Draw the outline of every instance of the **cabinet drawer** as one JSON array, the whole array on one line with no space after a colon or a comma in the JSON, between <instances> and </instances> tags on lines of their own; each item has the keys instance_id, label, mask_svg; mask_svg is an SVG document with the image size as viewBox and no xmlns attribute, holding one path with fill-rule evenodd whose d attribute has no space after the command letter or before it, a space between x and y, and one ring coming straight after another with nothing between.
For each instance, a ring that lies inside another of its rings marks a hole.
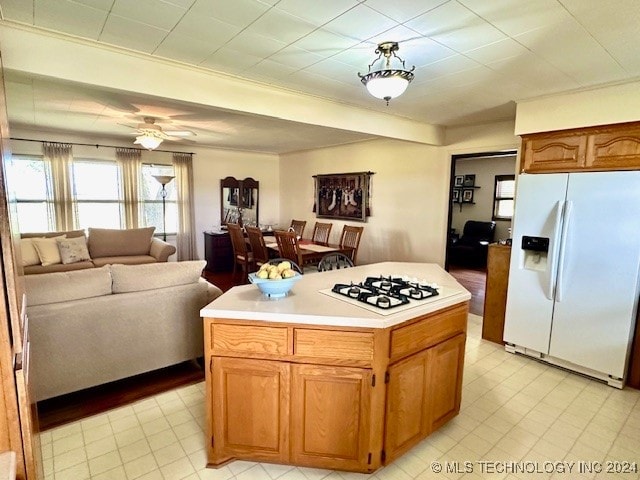
<instances>
[{"instance_id":1,"label":"cabinet drawer","mask_svg":"<svg viewBox=\"0 0 640 480\"><path fill-rule=\"evenodd\" d=\"M287 327L262 327L238 325L216 324L212 324L212 347L214 355L221 355L233 353L237 353L254 354L255 356L264 355L270 356L287 354Z\"/></svg>"},{"instance_id":2,"label":"cabinet drawer","mask_svg":"<svg viewBox=\"0 0 640 480\"><path fill-rule=\"evenodd\" d=\"M344 364L353 363L359 365L371 363L373 356L373 333L306 329L297 327L294 331L294 355L299 356L341 360Z\"/></svg>"},{"instance_id":3,"label":"cabinet drawer","mask_svg":"<svg viewBox=\"0 0 640 480\"><path fill-rule=\"evenodd\" d=\"M455 335L466 331L466 327L468 311L468 303L463 305L457 306L425 317L417 322L396 329L391 332L390 355L391 362L434 345Z\"/></svg>"}]
</instances>

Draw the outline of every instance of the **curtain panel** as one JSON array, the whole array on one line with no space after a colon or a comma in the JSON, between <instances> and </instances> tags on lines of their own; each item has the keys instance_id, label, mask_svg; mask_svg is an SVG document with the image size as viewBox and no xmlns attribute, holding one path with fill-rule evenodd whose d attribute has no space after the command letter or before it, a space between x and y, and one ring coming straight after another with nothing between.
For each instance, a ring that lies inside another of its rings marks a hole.
<instances>
[{"instance_id":1,"label":"curtain panel","mask_svg":"<svg viewBox=\"0 0 640 480\"><path fill-rule=\"evenodd\" d=\"M73 180L73 163L72 146L69 144L50 142L43 142L43 150L44 160L48 169L51 173L51 181L53 196L53 206L56 230L61 231L75 230L77 226L74 197Z\"/></svg>"},{"instance_id":2,"label":"curtain panel","mask_svg":"<svg viewBox=\"0 0 640 480\"><path fill-rule=\"evenodd\" d=\"M142 166L141 151L138 149L124 148L116 148L116 159L120 169L122 181L121 182L121 187L123 202L123 217L126 228L139 228L140 211L141 205L139 191L142 172Z\"/></svg>"},{"instance_id":3,"label":"curtain panel","mask_svg":"<svg viewBox=\"0 0 640 480\"><path fill-rule=\"evenodd\" d=\"M192 260L197 259L195 226L193 179L192 154L182 153L173 153L173 162L177 194L178 222L178 229L176 243L178 261Z\"/></svg>"}]
</instances>

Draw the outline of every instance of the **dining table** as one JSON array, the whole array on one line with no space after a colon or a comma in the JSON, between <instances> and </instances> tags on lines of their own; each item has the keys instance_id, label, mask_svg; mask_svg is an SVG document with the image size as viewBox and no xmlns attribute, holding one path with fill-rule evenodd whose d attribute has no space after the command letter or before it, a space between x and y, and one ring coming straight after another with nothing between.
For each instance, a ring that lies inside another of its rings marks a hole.
<instances>
[{"instance_id":1,"label":"dining table","mask_svg":"<svg viewBox=\"0 0 640 480\"><path fill-rule=\"evenodd\" d=\"M303 264L308 264L317 263L321 260L323 256L329 253L341 253L350 257L353 249L352 247L343 247L337 244L315 242L309 239L299 239L299 243ZM265 235L264 238L266 246L270 253L271 254L279 255L278 245L275 236Z\"/></svg>"}]
</instances>

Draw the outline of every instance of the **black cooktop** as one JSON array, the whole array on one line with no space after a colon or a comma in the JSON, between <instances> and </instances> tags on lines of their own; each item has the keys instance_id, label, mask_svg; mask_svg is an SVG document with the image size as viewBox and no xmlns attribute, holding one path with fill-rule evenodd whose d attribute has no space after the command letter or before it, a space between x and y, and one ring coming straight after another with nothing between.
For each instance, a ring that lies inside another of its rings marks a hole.
<instances>
[{"instance_id":1,"label":"black cooktop","mask_svg":"<svg viewBox=\"0 0 640 480\"><path fill-rule=\"evenodd\" d=\"M332 292L382 309L390 309L399 306L408 304L412 301L418 301L433 297L439 294L436 286L418 281L409 281L399 277L387 276L389 277L382 276L378 277L367 277L363 282L355 284L337 284L332 288Z\"/></svg>"}]
</instances>

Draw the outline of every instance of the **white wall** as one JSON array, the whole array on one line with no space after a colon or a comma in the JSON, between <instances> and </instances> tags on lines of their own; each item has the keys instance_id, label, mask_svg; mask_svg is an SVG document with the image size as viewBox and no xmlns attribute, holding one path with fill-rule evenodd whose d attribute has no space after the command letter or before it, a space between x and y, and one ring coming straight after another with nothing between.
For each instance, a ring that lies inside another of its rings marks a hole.
<instances>
[{"instance_id":1,"label":"white wall","mask_svg":"<svg viewBox=\"0 0 640 480\"><path fill-rule=\"evenodd\" d=\"M276 155L220 150L178 145L166 141L159 149L193 152L195 218L198 258L204 259L204 231L220 224L220 180L228 175L241 179L249 176L260 182L259 207L259 218L262 223L279 219L279 195L280 187L278 170L279 159ZM132 147L131 143L105 138L88 137L79 135L64 135L26 130L10 129L11 137L64 142L71 142ZM115 148L103 147L73 145L74 156L79 157L97 159L115 160ZM11 145L12 153L42 155L41 142L13 141ZM145 151L142 155L143 162L161 164L171 164L171 153Z\"/></svg>"},{"instance_id":2,"label":"white wall","mask_svg":"<svg viewBox=\"0 0 640 480\"><path fill-rule=\"evenodd\" d=\"M281 157L281 224L288 224L292 218L307 220L306 236L310 236L316 217L312 211L314 190L313 175L322 174L373 171L371 205L372 214L365 223L334 220L330 242L338 242L344 223L365 226L358 256L358 263L363 264L389 260L403 261L442 262L444 241L443 226L446 221L448 163L437 159L437 148L407 142L387 140L377 140L349 145L288 154Z\"/></svg>"},{"instance_id":3,"label":"white wall","mask_svg":"<svg viewBox=\"0 0 640 480\"><path fill-rule=\"evenodd\" d=\"M308 230L305 236L309 236L316 220L313 211L313 175L319 174L370 171L376 172L372 179L372 215L366 223L348 222L365 226L357 263L371 263L388 260L444 263L448 220L451 155L456 154L508 150L519 148L520 139L514 135L512 120L490 124L447 129L447 146L437 147L392 140L378 140L349 145L281 155L280 182L281 224L287 225L292 218L307 220ZM334 221L331 241L338 241L344 221Z\"/></svg>"},{"instance_id":4,"label":"white wall","mask_svg":"<svg viewBox=\"0 0 640 480\"><path fill-rule=\"evenodd\" d=\"M452 228L456 229L457 233L462 234L464 225L468 220L491 221L493 213L493 200L495 179L495 175L513 175L515 168L515 156L507 157L483 157L463 159L457 159L456 164L455 175L475 174L476 178L475 185L481 187L474 190L474 204L454 204L452 214ZM497 220L495 240L510 238L509 229L512 221Z\"/></svg>"},{"instance_id":5,"label":"white wall","mask_svg":"<svg viewBox=\"0 0 640 480\"><path fill-rule=\"evenodd\" d=\"M640 120L640 81L568 93L521 101L517 105L515 130L517 134L541 132L636 121Z\"/></svg>"}]
</instances>

